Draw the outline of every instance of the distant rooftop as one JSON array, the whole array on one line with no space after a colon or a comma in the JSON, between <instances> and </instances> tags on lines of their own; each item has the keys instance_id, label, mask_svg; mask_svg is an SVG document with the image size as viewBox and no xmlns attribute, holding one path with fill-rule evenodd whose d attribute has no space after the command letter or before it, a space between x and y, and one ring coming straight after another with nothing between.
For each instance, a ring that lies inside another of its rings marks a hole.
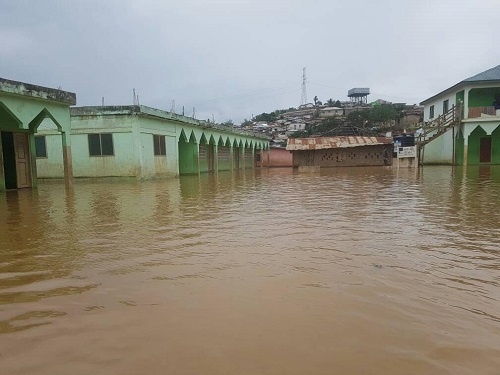
<instances>
[{"instance_id":1,"label":"distant rooftop","mask_svg":"<svg viewBox=\"0 0 500 375\"><path fill-rule=\"evenodd\" d=\"M44 87L17 81L9 80L4 78L0 78L0 92L4 92L9 94L27 96L35 98L63 103L70 105L76 105L76 94L62 90Z\"/></svg>"}]
</instances>

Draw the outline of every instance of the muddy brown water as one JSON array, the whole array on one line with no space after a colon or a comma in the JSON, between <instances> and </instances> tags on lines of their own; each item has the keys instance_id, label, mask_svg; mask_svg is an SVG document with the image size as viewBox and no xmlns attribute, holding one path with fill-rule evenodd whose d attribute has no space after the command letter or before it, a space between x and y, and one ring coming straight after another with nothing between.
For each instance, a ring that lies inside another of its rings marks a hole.
<instances>
[{"instance_id":1,"label":"muddy brown water","mask_svg":"<svg viewBox=\"0 0 500 375\"><path fill-rule=\"evenodd\" d=\"M72 191L59 184L41 184L38 190L0 193L0 373L8 375L29 374L477 374L500 374L500 168L477 168L428 167L421 172L375 168L324 170L319 174L300 174L287 169L252 171L138 183L128 181L76 182Z\"/></svg>"}]
</instances>

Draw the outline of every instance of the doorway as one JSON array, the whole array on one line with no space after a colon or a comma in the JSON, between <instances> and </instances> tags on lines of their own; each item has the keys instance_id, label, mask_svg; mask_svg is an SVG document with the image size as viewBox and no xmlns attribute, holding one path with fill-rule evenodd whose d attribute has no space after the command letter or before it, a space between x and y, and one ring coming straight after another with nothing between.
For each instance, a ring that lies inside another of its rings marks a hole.
<instances>
[{"instance_id":1,"label":"doorway","mask_svg":"<svg viewBox=\"0 0 500 375\"><path fill-rule=\"evenodd\" d=\"M480 138L480 153L479 158L480 163L490 163L491 161L492 149L492 140L491 136L486 138Z\"/></svg>"},{"instance_id":2,"label":"doorway","mask_svg":"<svg viewBox=\"0 0 500 375\"><path fill-rule=\"evenodd\" d=\"M26 188L31 186L31 176L30 157L28 135L27 133L11 132L1 132L1 136L3 163L5 186L6 189Z\"/></svg>"}]
</instances>

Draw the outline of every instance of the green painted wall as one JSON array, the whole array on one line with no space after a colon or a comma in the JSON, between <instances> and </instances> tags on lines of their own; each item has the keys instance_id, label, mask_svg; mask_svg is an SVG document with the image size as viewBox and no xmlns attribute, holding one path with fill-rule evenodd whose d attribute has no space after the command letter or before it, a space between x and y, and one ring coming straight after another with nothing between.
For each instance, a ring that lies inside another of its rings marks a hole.
<instances>
[{"instance_id":1,"label":"green painted wall","mask_svg":"<svg viewBox=\"0 0 500 375\"><path fill-rule=\"evenodd\" d=\"M500 126L498 126L492 133L492 164L500 164Z\"/></svg>"},{"instance_id":2,"label":"green painted wall","mask_svg":"<svg viewBox=\"0 0 500 375\"><path fill-rule=\"evenodd\" d=\"M198 144L193 142L192 139L190 142L186 142L181 139L178 144L179 154L179 174L198 174Z\"/></svg>"},{"instance_id":3,"label":"green painted wall","mask_svg":"<svg viewBox=\"0 0 500 375\"><path fill-rule=\"evenodd\" d=\"M479 165L480 138L487 136L485 131L479 126L469 135L468 142L468 150L467 165Z\"/></svg>"},{"instance_id":4,"label":"green painted wall","mask_svg":"<svg viewBox=\"0 0 500 375\"><path fill-rule=\"evenodd\" d=\"M461 91L456 93L456 100L455 102L457 106L458 106L460 102L463 103L464 103L465 93L464 95L464 90ZM461 111L462 112L461 115L463 119L464 117L464 106L462 106Z\"/></svg>"},{"instance_id":5,"label":"green painted wall","mask_svg":"<svg viewBox=\"0 0 500 375\"><path fill-rule=\"evenodd\" d=\"M474 107L491 106L494 100L495 96L500 95L500 87L493 88L483 88L471 89L469 92L469 98L468 107Z\"/></svg>"},{"instance_id":6,"label":"green painted wall","mask_svg":"<svg viewBox=\"0 0 500 375\"><path fill-rule=\"evenodd\" d=\"M464 138L462 133L461 131L457 134L456 145L455 153L456 155L456 164L459 165L463 165L464 147Z\"/></svg>"}]
</instances>

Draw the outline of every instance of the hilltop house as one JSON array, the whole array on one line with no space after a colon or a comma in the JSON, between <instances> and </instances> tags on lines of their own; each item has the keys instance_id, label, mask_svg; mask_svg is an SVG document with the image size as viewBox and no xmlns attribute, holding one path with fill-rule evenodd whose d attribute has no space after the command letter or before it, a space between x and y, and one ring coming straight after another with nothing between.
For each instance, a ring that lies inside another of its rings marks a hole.
<instances>
[{"instance_id":1,"label":"hilltop house","mask_svg":"<svg viewBox=\"0 0 500 375\"><path fill-rule=\"evenodd\" d=\"M428 140L422 151L424 164L443 164L476 165L485 163L500 164L500 65L499 65L464 80L425 100L420 104L424 106L424 121L431 125L438 125ZM446 124L447 119L453 117L454 121ZM455 106L460 106L460 113L454 110ZM443 124L443 128L439 129L439 124Z\"/></svg>"}]
</instances>

